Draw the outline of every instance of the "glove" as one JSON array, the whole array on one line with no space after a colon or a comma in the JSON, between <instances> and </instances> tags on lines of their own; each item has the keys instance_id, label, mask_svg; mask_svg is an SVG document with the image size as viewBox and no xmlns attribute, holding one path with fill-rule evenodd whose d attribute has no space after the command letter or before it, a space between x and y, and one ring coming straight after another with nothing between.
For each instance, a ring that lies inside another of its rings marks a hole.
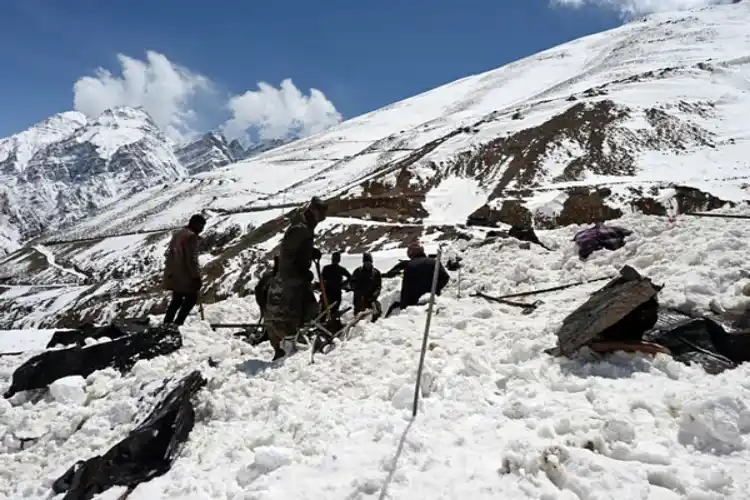
<instances>
[{"instance_id":1,"label":"glove","mask_svg":"<svg viewBox=\"0 0 750 500\"><path fill-rule=\"evenodd\" d=\"M312 259L316 261L318 261L321 259L322 255L321 251L317 248L313 248L312 251Z\"/></svg>"}]
</instances>

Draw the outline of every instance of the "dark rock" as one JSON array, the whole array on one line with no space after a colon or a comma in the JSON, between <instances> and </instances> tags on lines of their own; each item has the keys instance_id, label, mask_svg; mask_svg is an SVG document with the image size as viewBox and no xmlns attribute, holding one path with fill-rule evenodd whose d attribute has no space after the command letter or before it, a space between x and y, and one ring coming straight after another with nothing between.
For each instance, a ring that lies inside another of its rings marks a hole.
<instances>
[{"instance_id":1,"label":"dark rock","mask_svg":"<svg viewBox=\"0 0 750 500\"><path fill-rule=\"evenodd\" d=\"M653 284L650 279L642 277L631 266L625 266L620 272L621 276L615 278L595 293L581 306L564 319L563 324L557 333L559 350L568 357L592 340L623 340L623 338L640 340L643 333L653 327L658 315L653 313L658 306L656 296L661 288Z\"/></svg>"},{"instance_id":2,"label":"dark rock","mask_svg":"<svg viewBox=\"0 0 750 500\"><path fill-rule=\"evenodd\" d=\"M512 226L508 233L508 236L526 242L532 243L540 246L543 248L548 249L540 241L532 227Z\"/></svg>"},{"instance_id":3,"label":"dark rock","mask_svg":"<svg viewBox=\"0 0 750 500\"><path fill-rule=\"evenodd\" d=\"M194 371L182 379L177 384L155 407L148 417L126 437L103 455L77 462L65 473L53 483L54 494L66 493L62 500L88 500L114 486L124 486L132 489L139 484L164 474L171 468L181 445L187 440L195 422L195 413L191 399L207 382L199 371Z\"/></svg>"},{"instance_id":4,"label":"dark rock","mask_svg":"<svg viewBox=\"0 0 750 500\"><path fill-rule=\"evenodd\" d=\"M480 215L472 215L467 218L466 225L469 226L497 227L498 227L498 222L487 217Z\"/></svg>"},{"instance_id":5,"label":"dark rock","mask_svg":"<svg viewBox=\"0 0 750 500\"><path fill-rule=\"evenodd\" d=\"M67 376L79 375L85 378L95 371L111 367L123 372L129 371L136 362L143 359L150 359L171 353L182 347L182 337L178 331L160 328L149 328L141 333L135 333L112 340L85 347L78 346L65 349L47 351L29 359L13 373L12 384L3 397L8 398L21 391L45 388L54 381Z\"/></svg>"}]
</instances>

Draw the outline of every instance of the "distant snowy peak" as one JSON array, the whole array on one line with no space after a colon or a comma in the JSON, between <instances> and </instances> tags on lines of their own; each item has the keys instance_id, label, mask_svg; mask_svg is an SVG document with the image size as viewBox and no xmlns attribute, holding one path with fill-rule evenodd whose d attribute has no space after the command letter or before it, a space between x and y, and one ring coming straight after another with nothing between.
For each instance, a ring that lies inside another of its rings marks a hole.
<instances>
[{"instance_id":1,"label":"distant snowy peak","mask_svg":"<svg viewBox=\"0 0 750 500\"><path fill-rule=\"evenodd\" d=\"M196 140L175 149L175 153L180 163L187 171L191 175L215 169L230 164L238 160L226 139L222 134L215 132L209 132Z\"/></svg>"},{"instance_id":2,"label":"distant snowy peak","mask_svg":"<svg viewBox=\"0 0 750 500\"><path fill-rule=\"evenodd\" d=\"M85 115L77 112L64 112L53 116L36 124L24 131L9 137L0 140L0 175L13 175L23 172L31 158L41 149L52 143L68 137L87 123Z\"/></svg>"},{"instance_id":3,"label":"distant snowy peak","mask_svg":"<svg viewBox=\"0 0 750 500\"><path fill-rule=\"evenodd\" d=\"M292 137L284 138L271 139L252 144L244 150L243 158L249 158L277 148L295 141L300 138L293 136Z\"/></svg>"},{"instance_id":4,"label":"distant snowy peak","mask_svg":"<svg viewBox=\"0 0 750 500\"><path fill-rule=\"evenodd\" d=\"M280 147L300 139L298 136L291 136L286 138L280 138L263 140L256 142L252 142L244 146L237 138L233 140L229 143L229 147L237 161L247 159L259 155L263 153Z\"/></svg>"},{"instance_id":5,"label":"distant snowy peak","mask_svg":"<svg viewBox=\"0 0 750 500\"><path fill-rule=\"evenodd\" d=\"M195 140L176 148L175 152L180 162L190 175L208 171L258 155L284 145L297 139L296 137L287 139L273 139L251 144L246 148L239 140L235 139L230 142L221 132L212 131Z\"/></svg>"},{"instance_id":6,"label":"distant snowy peak","mask_svg":"<svg viewBox=\"0 0 750 500\"><path fill-rule=\"evenodd\" d=\"M171 143L146 112L138 108L118 107L106 111L99 116L89 120L79 113L69 112L56 115L26 131L0 142L6 153L4 162L0 162L0 174L3 180L0 191L0 253L27 239L41 234L46 228L79 219L88 215L128 194L165 182L173 181L187 176L187 172L175 155Z\"/></svg>"},{"instance_id":7,"label":"distant snowy peak","mask_svg":"<svg viewBox=\"0 0 750 500\"><path fill-rule=\"evenodd\" d=\"M88 142L95 146L101 157L107 159L117 152L120 147L141 141L149 136L158 141L168 145L167 138L155 123L148 113L139 108L119 107L105 111L76 134L75 140L80 143Z\"/></svg>"}]
</instances>

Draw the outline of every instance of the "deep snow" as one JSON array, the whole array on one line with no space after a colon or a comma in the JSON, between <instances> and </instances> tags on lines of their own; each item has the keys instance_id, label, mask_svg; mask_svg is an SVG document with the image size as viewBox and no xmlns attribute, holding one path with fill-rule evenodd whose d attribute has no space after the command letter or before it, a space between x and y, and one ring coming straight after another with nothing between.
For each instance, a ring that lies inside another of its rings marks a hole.
<instances>
[{"instance_id":1,"label":"deep snow","mask_svg":"<svg viewBox=\"0 0 750 500\"><path fill-rule=\"evenodd\" d=\"M618 354L606 361L556 360L541 352L555 343L554 333L562 320L602 282L538 297L545 301L532 315L522 317L517 309L466 297L479 286L494 294L549 286L614 274L625 262L666 287L660 294L662 305L705 309L713 298L727 305L744 302L742 269L746 262L745 245L750 233L745 221L681 217L671 224L664 218L629 217L619 222L635 230L625 247L615 252L600 252L584 263L578 260L570 243L575 227L540 233L541 239L556 251L522 250L511 240L479 247L450 246L446 253L462 252L464 259L462 299L456 300L456 275L436 304L423 383L421 413L410 426L410 405L426 308L417 307L380 322L356 327L353 338L310 366L307 352L290 358L279 366L269 366L270 347L254 348L232 337L229 330L211 331L193 315L184 328L185 346L173 355L139 363L125 378L111 371L98 372L84 380L62 380L35 404L24 393L0 404L0 496L11 498L47 498L51 482L74 462L107 450L139 422L154 401L147 394L164 379L200 368L211 381L198 397L198 423L170 473L138 487L129 499L345 499L410 498L645 500L745 498L749 488L750 368L746 365L713 377L698 367L681 365L662 355L654 359ZM231 299L206 307L208 320L252 320L258 313L251 300ZM0 390L8 386L10 375L25 357L0 357ZM399 283L387 280L384 295L392 295ZM124 490L115 488L100 498L116 498ZM20 438L37 438L21 447ZM209 357L221 364L209 368Z\"/></svg>"}]
</instances>

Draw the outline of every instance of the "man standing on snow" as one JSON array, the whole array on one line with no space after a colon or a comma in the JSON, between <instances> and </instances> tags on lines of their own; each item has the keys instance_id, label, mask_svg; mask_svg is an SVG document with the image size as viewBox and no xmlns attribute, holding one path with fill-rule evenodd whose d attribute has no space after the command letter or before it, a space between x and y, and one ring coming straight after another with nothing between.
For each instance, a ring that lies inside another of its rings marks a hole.
<instances>
[{"instance_id":1,"label":"man standing on snow","mask_svg":"<svg viewBox=\"0 0 750 500\"><path fill-rule=\"evenodd\" d=\"M362 259L363 265L356 269L353 274L351 280L351 287L353 294L354 314L373 308L372 322L376 321L382 312L380 304L377 300L380 294L382 284L381 273L373 266L373 259L370 253L364 252Z\"/></svg>"},{"instance_id":2,"label":"man standing on snow","mask_svg":"<svg viewBox=\"0 0 750 500\"><path fill-rule=\"evenodd\" d=\"M273 360L277 360L287 354L282 346L284 340L295 335L300 326L316 316L317 306L312 287L312 274L309 270L313 260L319 260L322 254L314 245L314 228L326 218L327 205L317 197L313 197L311 201L293 215L290 227L286 230L280 246L278 272L272 279L268 290L264 325L275 353Z\"/></svg>"},{"instance_id":3,"label":"man standing on snow","mask_svg":"<svg viewBox=\"0 0 750 500\"><path fill-rule=\"evenodd\" d=\"M340 305L342 298L342 289L347 286L351 279L351 275L347 269L340 265L341 257L340 252L333 252L331 259L331 263L322 269L320 278L322 283L321 292L325 292L328 305L332 305L330 309L331 315L334 318L339 316ZM322 295L320 301L322 311L326 307Z\"/></svg>"},{"instance_id":4,"label":"man standing on snow","mask_svg":"<svg viewBox=\"0 0 750 500\"><path fill-rule=\"evenodd\" d=\"M406 264L403 275L401 291L399 300L391 305L386 315L387 318L395 308L403 309L417 304L422 295L431 292L432 280L436 265L439 265L436 295L440 295L450 278L443 265L425 254L423 247L417 243L413 243L406 249L409 260Z\"/></svg>"},{"instance_id":5,"label":"man standing on snow","mask_svg":"<svg viewBox=\"0 0 750 500\"><path fill-rule=\"evenodd\" d=\"M163 288L172 291L172 297L165 314L164 325L182 325L190 312L197 302L202 284L200 269L198 259L200 234L206 226L206 220L202 215L196 214L191 217L187 226L174 233L165 254L165 266L163 280Z\"/></svg>"}]
</instances>

